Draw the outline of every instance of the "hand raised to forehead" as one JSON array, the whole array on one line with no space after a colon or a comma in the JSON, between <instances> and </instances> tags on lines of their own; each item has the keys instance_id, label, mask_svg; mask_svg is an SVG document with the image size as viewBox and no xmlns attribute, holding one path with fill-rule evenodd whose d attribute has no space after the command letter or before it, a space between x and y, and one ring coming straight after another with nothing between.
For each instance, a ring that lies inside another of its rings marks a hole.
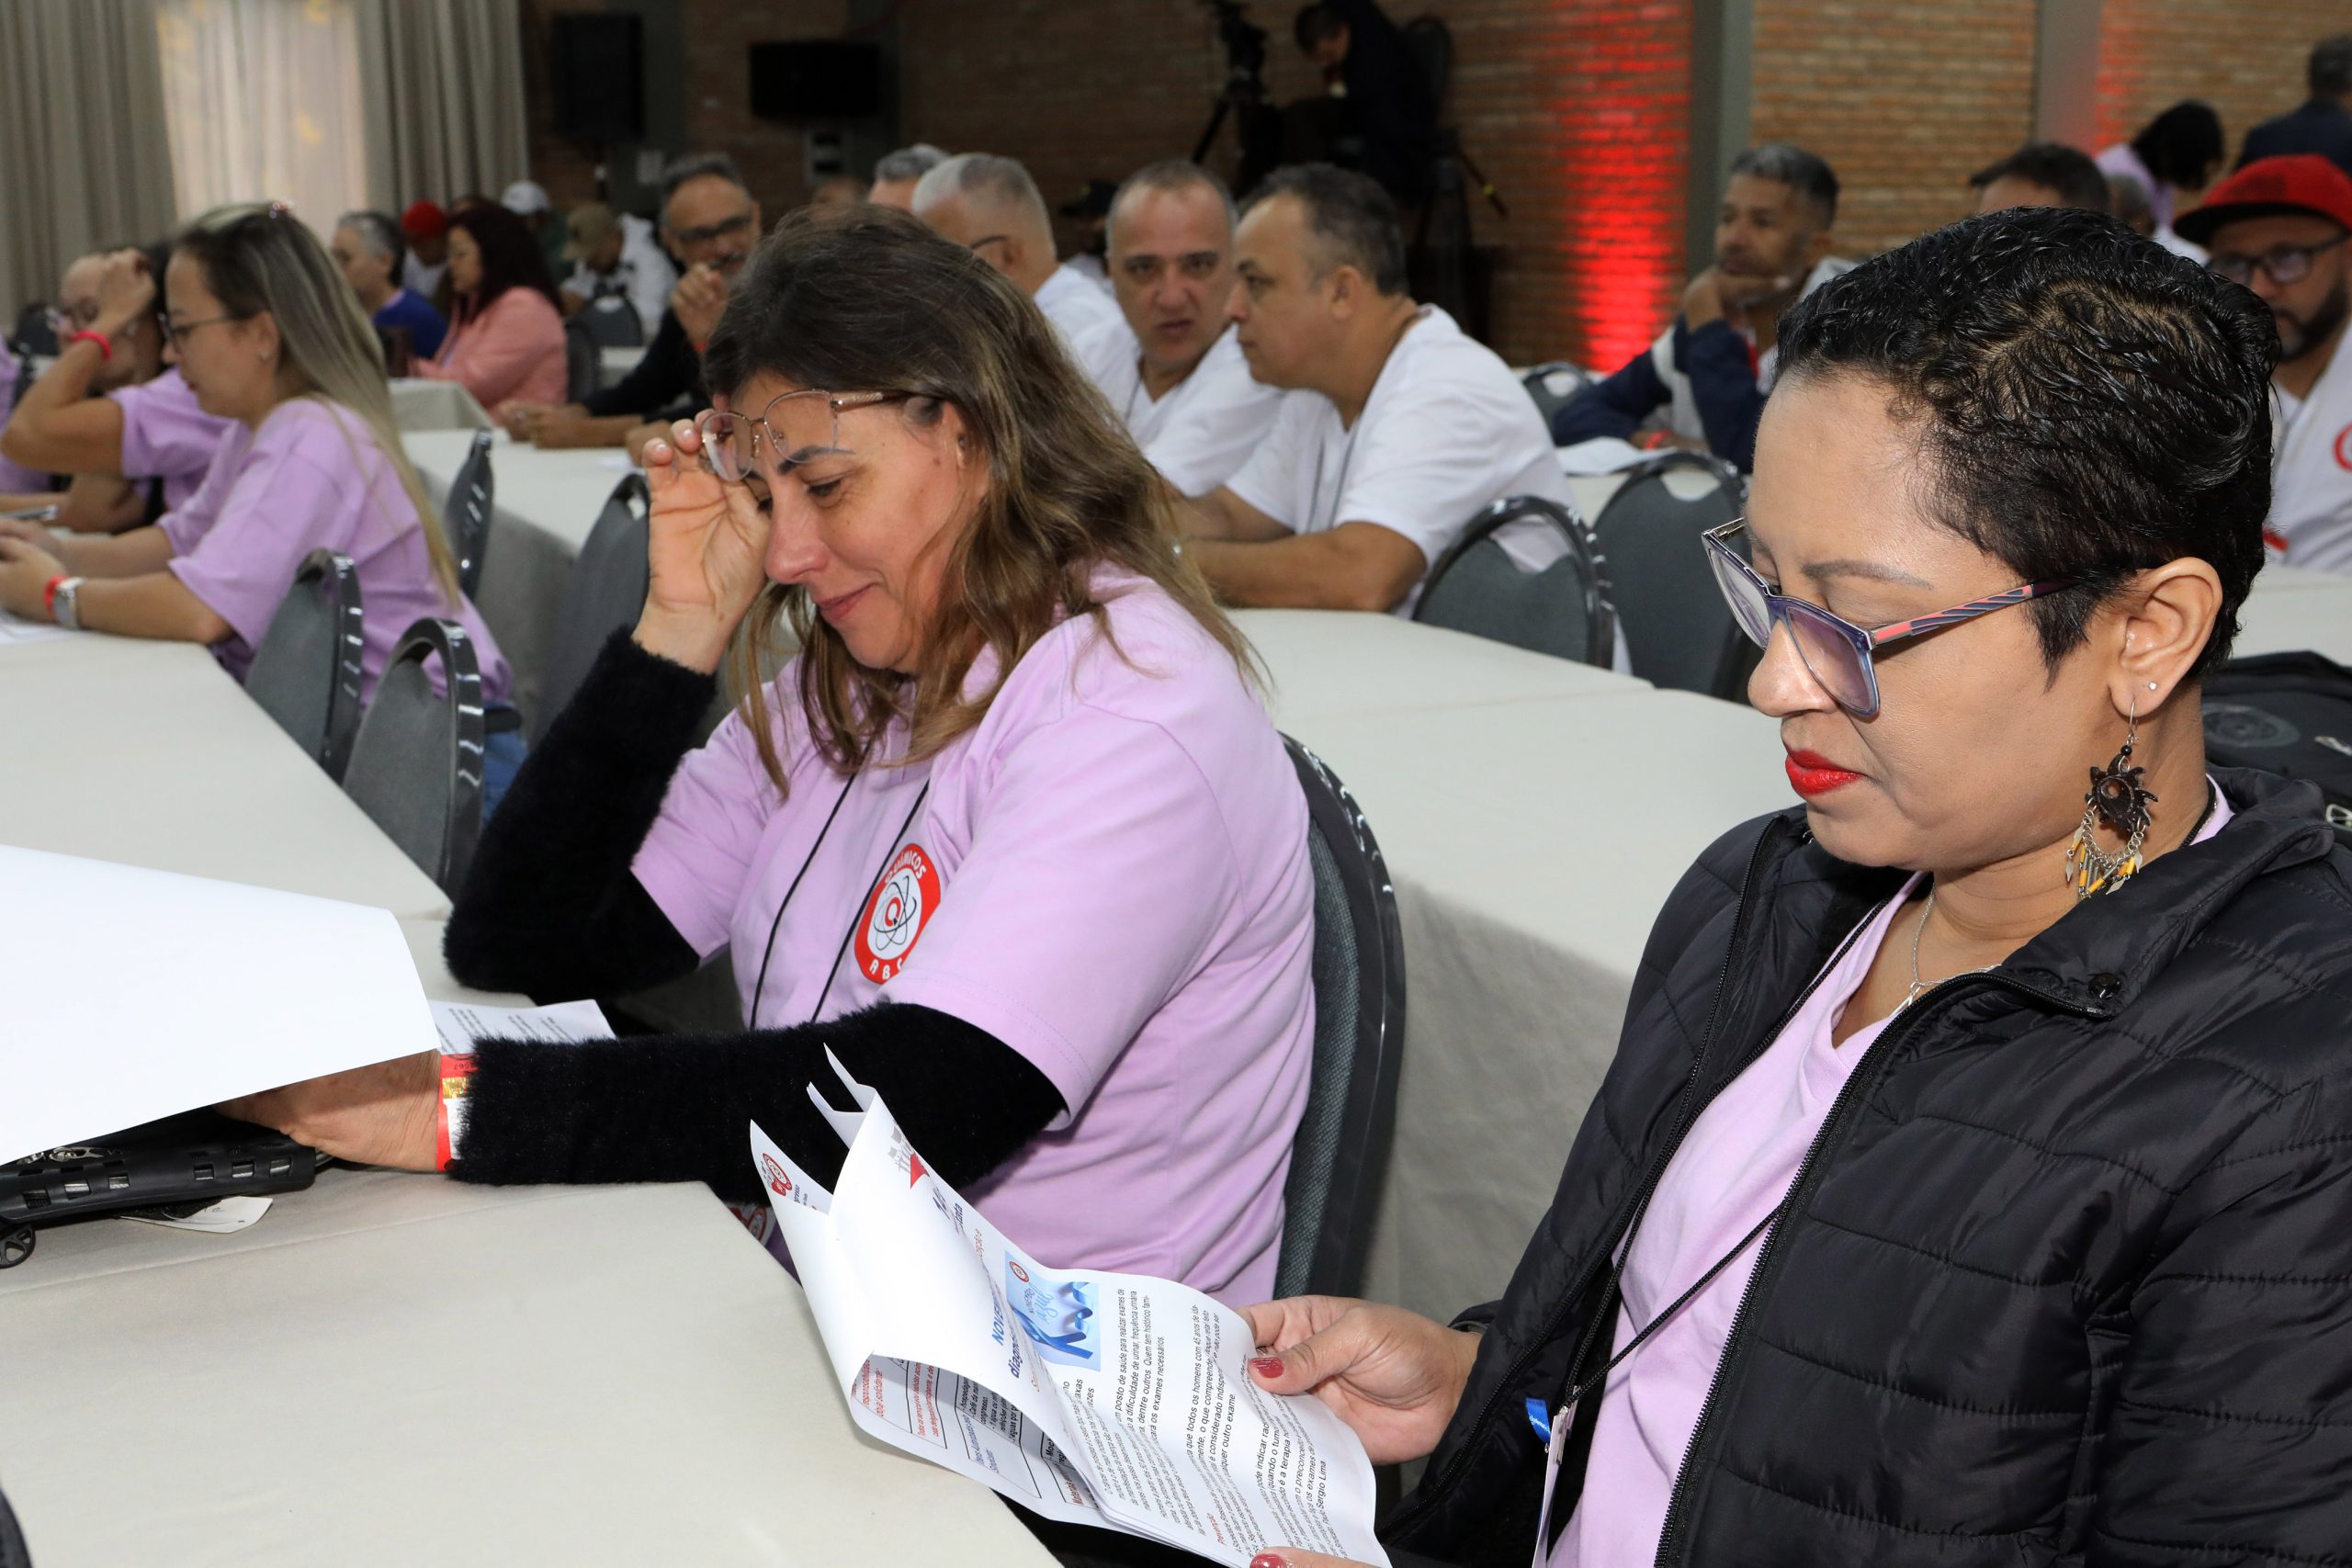
<instances>
[{"instance_id":1,"label":"hand raised to forehead","mask_svg":"<svg viewBox=\"0 0 2352 1568\"><path fill-rule=\"evenodd\" d=\"M702 457L702 436L691 422L678 421L666 435L648 442L643 454L650 494L649 592L637 639L650 650L707 672L716 670L732 634L766 582L764 561L772 520L750 485L726 482L709 469Z\"/></svg>"}]
</instances>

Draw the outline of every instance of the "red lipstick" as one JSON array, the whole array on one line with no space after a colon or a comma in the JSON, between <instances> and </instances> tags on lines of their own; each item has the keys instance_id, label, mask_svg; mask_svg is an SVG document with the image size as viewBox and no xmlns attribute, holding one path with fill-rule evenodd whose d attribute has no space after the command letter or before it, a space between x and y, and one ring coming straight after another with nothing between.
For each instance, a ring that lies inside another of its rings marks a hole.
<instances>
[{"instance_id":1,"label":"red lipstick","mask_svg":"<svg viewBox=\"0 0 2352 1568\"><path fill-rule=\"evenodd\" d=\"M1802 750L1789 752L1786 761L1786 771L1792 785L1801 795L1810 798L1825 795L1860 779L1862 775L1838 767L1818 754Z\"/></svg>"}]
</instances>

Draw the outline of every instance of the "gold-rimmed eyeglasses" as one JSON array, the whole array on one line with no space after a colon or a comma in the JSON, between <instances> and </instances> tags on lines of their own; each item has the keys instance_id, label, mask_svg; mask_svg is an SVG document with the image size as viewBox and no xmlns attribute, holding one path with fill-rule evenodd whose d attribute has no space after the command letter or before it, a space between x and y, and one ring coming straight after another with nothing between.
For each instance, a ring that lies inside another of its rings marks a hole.
<instances>
[{"instance_id":1,"label":"gold-rimmed eyeglasses","mask_svg":"<svg viewBox=\"0 0 2352 1568\"><path fill-rule=\"evenodd\" d=\"M724 481L741 483L763 466L778 474L820 457L850 452L841 440L840 417L842 412L904 400L910 393L887 391L833 392L815 388L779 393L756 414L717 409L704 411L695 421L707 467Z\"/></svg>"}]
</instances>

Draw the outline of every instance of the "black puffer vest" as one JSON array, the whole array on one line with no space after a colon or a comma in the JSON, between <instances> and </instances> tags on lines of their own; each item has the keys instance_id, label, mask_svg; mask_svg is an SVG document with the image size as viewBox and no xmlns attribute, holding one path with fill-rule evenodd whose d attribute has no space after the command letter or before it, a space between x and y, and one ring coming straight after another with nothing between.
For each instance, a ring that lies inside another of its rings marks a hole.
<instances>
[{"instance_id":1,"label":"black puffer vest","mask_svg":"<svg viewBox=\"0 0 2352 1568\"><path fill-rule=\"evenodd\" d=\"M1998 967L1938 985L1871 1044L1827 1118L1759 1258L1672 1497L1658 1564L2352 1564L2352 853L2335 849L2310 786L2228 769L2215 773L2238 815L2213 840L2165 854L2117 893L2085 902ZM1421 1483L1388 1522L1395 1545L1453 1562L1527 1562L1543 1460L1523 1402L1559 1400L1580 1348L1588 1371L1607 1356L1610 1257L1700 1109L1767 1045L1835 949L1902 879L1834 861L1791 812L1744 826L1713 846L1680 884L1657 922L1635 984L1619 1054L1572 1147L1553 1206L1497 1304L1464 1400ZM1574 1506L1597 1401L1588 1397L1560 1484L1555 1521Z\"/></svg>"}]
</instances>

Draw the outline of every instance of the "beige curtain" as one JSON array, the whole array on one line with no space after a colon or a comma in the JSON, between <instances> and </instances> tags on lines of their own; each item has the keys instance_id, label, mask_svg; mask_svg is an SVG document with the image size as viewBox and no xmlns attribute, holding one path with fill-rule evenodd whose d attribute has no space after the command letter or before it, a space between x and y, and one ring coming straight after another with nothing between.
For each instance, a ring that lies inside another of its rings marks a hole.
<instances>
[{"instance_id":1,"label":"beige curtain","mask_svg":"<svg viewBox=\"0 0 2352 1568\"><path fill-rule=\"evenodd\" d=\"M479 191L496 198L507 183L528 175L518 0L353 0L359 24L362 112L368 129L368 186L378 205L394 212L420 197L446 204L454 196Z\"/></svg>"},{"instance_id":2,"label":"beige curtain","mask_svg":"<svg viewBox=\"0 0 2352 1568\"><path fill-rule=\"evenodd\" d=\"M232 201L280 200L324 239L339 213L358 205L367 189L369 159L360 107L358 32L353 0L154 0L177 204L187 217Z\"/></svg>"},{"instance_id":3,"label":"beige curtain","mask_svg":"<svg viewBox=\"0 0 2352 1568\"><path fill-rule=\"evenodd\" d=\"M0 326L10 326L23 303L52 298L62 267L75 256L100 246L162 238L174 224L175 210L153 0L0 0L0 149L6 149L7 175L0 181Z\"/></svg>"}]
</instances>

